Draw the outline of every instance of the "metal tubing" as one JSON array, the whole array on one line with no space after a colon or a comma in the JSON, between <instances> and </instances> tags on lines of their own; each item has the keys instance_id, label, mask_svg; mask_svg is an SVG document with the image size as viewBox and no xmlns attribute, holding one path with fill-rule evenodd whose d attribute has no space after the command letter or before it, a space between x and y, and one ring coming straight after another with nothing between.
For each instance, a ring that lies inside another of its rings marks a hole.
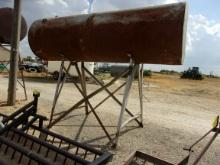
<instances>
[{"instance_id":1,"label":"metal tubing","mask_svg":"<svg viewBox=\"0 0 220 165\"><path fill-rule=\"evenodd\" d=\"M86 85L86 81L85 70L83 69L84 67L84 62L81 62L81 72L82 74L81 75L82 79L81 80L83 92L86 97L87 95ZM85 105L86 114L88 114L88 103L86 100Z\"/></svg>"},{"instance_id":2,"label":"metal tubing","mask_svg":"<svg viewBox=\"0 0 220 165\"><path fill-rule=\"evenodd\" d=\"M133 115L135 116L128 119L129 120L124 121L120 128L120 130L129 123L134 120L140 117L141 114L135 114L137 115Z\"/></svg>"},{"instance_id":3,"label":"metal tubing","mask_svg":"<svg viewBox=\"0 0 220 165\"><path fill-rule=\"evenodd\" d=\"M26 120L27 120L28 117L36 113L34 106L33 106L29 108L24 112L24 113L15 119L13 118L11 123L6 125L3 129L0 130L0 135L5 132L12 128L12 127L16 127Z\"/></svg>"},{"instance_id":4,"label":"metal tubing","mask_svg":"<svg viewBox=\"0 0 220 165\"><path fill-rule=\"evenodd\" d=\"M84 67L85 71L96 81L99 85L103 87L104 86L91 72L90 73L88 69ZM122 104L117 98L117 97L112 94L111 93L106 87L105 90L121 107L122 105ZM126 107L125 111L132 117L134 116ZM143 124L136 119L135 120L141 127L142 125Z\"/></svg>"},{"instance_id":5,"label":"metal tubing","mask_svg":"<svg viewBox=\"0 0 220 165\"><path fill-rule=\"evenodd\" d=\"M18 80L20 79L17 79L17 83L23 88L25 97L25 100L27 100L27 95L25 82L23 72L23 70L21 70L19 71L21 75L22 83ZM3 64L3 68L9 73L9 69L6 67L9 65L10 61L0 61L0 64ZM19 55L19 64L21 64L20 53ZM2 72L4 71L0 71L0 73ZM1 47L1 42L0 45ZM5 63L7 64L4 64Z\"/></svg>"},{"instance_id":6,"label":"metal tubing","mask_svg":"<svg viewBox=\"0 0 220 165\"><path fill-rule=\"evenodd\" d=\"M0 142L6 144L4 145L8 146L21 153L22 154L20 156L24 155L30 158L43 165L52 165L54 164L50 161L47 161L49 160L43 158L37 154L33 153L35 152L29 152L31 151L23 147L21 147L15 143L12 142L7 139L3 138L5 137L0 136Z\"/></svg>"},{"instance_id":7,"label":"metal tubing","mask_svg":"<svg viewBox=\"0 0 220 165\"><path fill-rule=\"evenodd\" d=\"M217 132L215 132L215 133L208 143L207 143L205 147L201 152L197 158L193 163L192 165L197 165L202 157L211 145L214 141L216 137L217 137L220 132L218 131L220 130L219 128Z\"/></svg>"},{"instance_id":8,"label":"metal tubing","mask_svg":"<svg viewBox=\"0 0 220 165\"><path fill-rule=\"evenodd\" d=\"M10 59L10 69L9 76L8 95L8 105L11 106L15 104L16 100L16 92L17 74L18 63L19 47L20 34L21 24L21 0L14 0L14 9L13 20L12 37L12 41Z\"/></svg>"},{"instance_id":9,"label":"metal tubing","mask_svg":"<svg viewBox=\"0 0 220 165\"><path fill-rule=\"evenodd\" d=\"M112 94L110 94L99 103L93 108L95 109L97 108L104 103L107 99L111 97L111 95L113 95L124 86L125 86L126 82L124 83L117 88L112 92L110 93Z\"/></svg>"},{"instance_id":10,"label":"metal tubing","mask_svg":"<svg viewBox=\"0 0 220 165\"><path fill-rule=\"evenodd\" d=\"M28 129L38 118L37 116L34 116L29 122L25 124L23 128L19 129L22 131L24 131Z\"/></svg>"},{"instance_id":11,"label":"metal tubing","mask_svg":"<svg viewBox=\"0 0 220 165\"><path fill-rule=\"evenodd\" d=\"M52 122L54 114L54 112L56 105L58 99L64 83L64 78L62 81L63 69L64 65L64 61L61 62L61 63L59 75L57 83L57 85L53 101L52 108L50 116L49 124Z\"/></svg>"},{"instance_id":12,"label":"metal tubing","mask_svg":"<svg viewBox=\"0 0 220 165\"><path fill-rule=\"evenodd\" d=\"M86 150L91 151L91 152L99 155L103 154L103 152L95 149L89 146L85 145L82 143L80 143L71 139L58 134L48 130L39 128L37 126L33 125L32 124L31 128L35 129L43 133L51 136L64 141L64 142L69 143L72 145L79 147Z\"/></svg>"},{"instance_id":13,"label":"metal tubing","mask_svg":"<svg viewBox=\"0 0 220 165\"><path fill-rule=\"evenodd\" d=\"M3 121L1 122L6 123L9 121L14 119L15 117L16 116L20 114L21 113L25 113L23 112L27 111L27 109L33 106L34 102L35 101L31 101L31 102L27 104L18 110L11 114L11 115L4 119L3 120Z\"/></svg>"},{"instance_id":14,"label":"metal tubing","mask_svg":"<svg viewBox=\"0 0 220 165\"><path fill-rule=\"evenodd\" d=\"M138 73L138 80L139 94L140 108L140 118L142 126L143 128L143 64L139 64Z\"/></svg>"},{"instance_id":15,"label":"metal tubing","mask_svg":"<svg viewBox=\"0 0 220 165\"><path fill-rule=\"evenodd\" d=\"M26 101L27 99L27 95L26 86L24 78L23 70L20 70L21 77L23 85L20 85L23 87L25 98ZM21 58L19 53L19 64L21 64ZM18 81L19 83L19 80Z\"/></svg>"},{"instance_id":16,"label":"metal tubing","mask_svg":"<svg viewBox=\"0 0 220 165\"><path fill-rule=\"evenodd\" d=\"M85 94L79 87L75 82L73 82L74 84L77 88L81 94L84 98L85 100L86 98L85 102L86 100L92 112L100 125L103 130L110 141L112 141L112 139L105 127L104 125L95 111L95 110L91 104L88 99L86 99L87 96L83 94ZM76 66L76 70L78 74L78 75L82 81L82 77L79 70L78 65L74 65Z\"/></svg>"},{"instance_id":17,"label":"metal tubing","mask_svg":"<svg viewBox=\"0 0 220 165\"><path fill-rule=\"evenodd\" d=\"M128 70L125 71L118 76L116 77L104 86L100 88L88 95L87 96L87 97L82 99L66 111L58 117L48 125L48 128L50 128L58 122L63 118L70 113L76 108L85 102L85 100L87 100L92 97L98 93L102 91L107 87L111 85L117 80L118 80L118 78L122 77L128 73Z\"/></svg>"},{"instance_id":18,"label":"metal tubing","mask_svg":"<svg viewBox=\"0 0 220 165\"><path fill-rule=\"evenodd\" d=\"M42 145L50 149L51 150L55 151L55 152L60 154L64 156L70 158L68 159L74 160L78 162L83 164L87 164L89 163L88 161L81 158L77 156L73 155L68 152L64 150L61 150L53 145L41 140L28 134L26 134L16 129L13 129L14 132L22 136L26 139L28 139L37 143L40 145Z\"/></svg>"},{"instance_id":19,"label":"metal tubing","mask_svg":"<svg viewBox=\"0 0 220 165\"><path fill-rule=\"evenodd\" d=\"M123 100L120 114L118 122L117 130L116 135L114 141L113 147L116 147L117 146L118 138L120 134L120 131L123 119L123 115L127 105L129 95L132 84L132 82L134 78L135 73L138 67L138 64L134 64L134 66L131 65L133 65L132 63L132 59L130 65L131 69L131 73L128 75L127 82L124 92L124 96Z\"/></svg>"}]
</instances>

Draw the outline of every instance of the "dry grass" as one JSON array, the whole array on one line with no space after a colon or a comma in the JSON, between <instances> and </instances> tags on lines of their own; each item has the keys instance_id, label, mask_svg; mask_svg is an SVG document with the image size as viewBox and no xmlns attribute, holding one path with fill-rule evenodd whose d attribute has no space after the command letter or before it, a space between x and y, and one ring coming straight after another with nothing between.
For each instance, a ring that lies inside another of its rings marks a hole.
<instances>
[{"instance_id":1,"label":"dry grass","mask_svg":"<svg viewBox=\"0 0 220 165\"><path fill-rule=\"evenodd\" d=\"M177 75L170 75L160 74L154 73L152 77L150 78L145 78L145 83L150 83L158 85L161 88L155 88L152 90L156 91L160 91L169 92L182 95L195 96L205 97L210 98L219 98L220 100L220 78L206 78L203 80L194 80L184 79L180 79L180 76L176 74Z\"/></svg>"}]
</instances>

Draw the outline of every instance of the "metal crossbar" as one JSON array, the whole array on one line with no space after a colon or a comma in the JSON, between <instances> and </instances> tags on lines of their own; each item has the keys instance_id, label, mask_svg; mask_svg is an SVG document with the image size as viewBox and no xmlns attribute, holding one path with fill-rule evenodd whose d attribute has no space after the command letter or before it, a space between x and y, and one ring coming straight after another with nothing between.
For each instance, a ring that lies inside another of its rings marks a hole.
<instances>
[{"instance_id":1,"label":"metal crossbar","mask_svg":"<svg viewBox=\"0 0 220 165\"><path fill-rule=\"evenodd\" d=\"M145 165L149 164L156 165L187 165L189 164L189 160L191 153L192 152L193 152L192 148L200 142L211 133L215 132L214 133L214 134L211 138L207 143L200 153L195 159L191 164L194 165L198 165L199 163L199 162L209 148L216 138L220 133L220 130L219 115L216 120L216 125L206 133L189 147L188 149L185 148L183 149L188 151L188 155L182 160L179 163L175 164L171 163L153 156L147 154L140 151L136 151L130 155L126 161L125 161L124 165Z\"/></svg>"}]
</instances>

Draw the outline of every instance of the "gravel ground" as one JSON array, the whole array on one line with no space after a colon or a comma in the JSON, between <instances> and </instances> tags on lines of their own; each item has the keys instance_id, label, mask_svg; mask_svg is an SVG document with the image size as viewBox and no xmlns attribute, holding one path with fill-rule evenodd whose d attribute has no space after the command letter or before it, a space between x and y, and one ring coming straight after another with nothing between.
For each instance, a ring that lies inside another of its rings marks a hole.
<instances>
[{"instance_id":1,"label":"gravel ground","mask_svg":"<svg viewBox=\"0 0 220 165\"><path fill-rule=\"evenodd\" d=\"M145 80L144 93L144 128L140 128L134 121L130 123L124 128L119 140L118 146L116 150L111 149L108 145L108 139L91 112L87 117L83 107L75 110L63 120L55 125L52 129L57 132L76 140L86 143L103 150L107 150L115 155L109 164L116 165L121 165L127 159L130 154L136 150L140 150L147 153L161 158L174 163L178 162L186 156L187 152L183 151L183 147L189 146L191 144L209 130L211 126L211 122L214 117L220 113L219 109L220 105L220 80L203 80L203 82L186 80L180 80L175 76L157 76ZM39 113L48 116L50 112L56 85L55 81L44 78L28 78L26 83L29 99L28 101L23 101L24 96L21 87L17 89L18 102L15 107L0 106L0 112L9 113L32 99L32 90L37 89L42 92L39 101ZM111 98L96 110L110 134L114 137L118 120L120 107ZM71 83L66 83L61 94L55 113L61 112L75 103L76 101L82 99L79 93ZM220 140L218 137L201 161L201 165L220 165ZM138 97L137 82L134 82L128 104L128 109L135 113L139 110L139 102ZM6 101L8 78L0 75L0 102ZM196 147L190 161L192 161L199 152L204 146L207 141L207 139ZM94 105L106 96L104 91L93 98L90 102ZM88 94L100 86L92 84L87 84ZM121 100L123 96L123 90L121 90L115 95ZM118 86L124 80L120 80L114 84L112 89ZM129 116L126 113L125 119Z\"/></svg>"}]
</instances>

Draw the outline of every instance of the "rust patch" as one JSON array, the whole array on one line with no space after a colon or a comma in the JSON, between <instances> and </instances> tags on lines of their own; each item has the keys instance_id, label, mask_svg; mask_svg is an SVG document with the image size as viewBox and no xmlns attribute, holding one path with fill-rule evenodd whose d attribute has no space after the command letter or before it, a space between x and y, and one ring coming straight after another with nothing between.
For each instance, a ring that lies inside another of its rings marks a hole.
<instances>
[{"instance_id":1,"label":"rust patch","mask_svg":"<svg viewBox=\"0 0 220 165\"><path fill-rule=\"evenodd\" d=\"M185 35L184 30L184 23L186 15L186 3L178 3L174 4L140 9L103 13L98 13L87 15L72 16L49 19L46 21L39 20L33 23L29 31L29 43L31 48L36 55L46 60L63 60L63 57L59 54L63 54L67 59L76 61L97 62L129 62L128 54L132 54L134 61L138 63L165 64L177 65L182 64L183 58L184 41L183 39Z\"/></svg>"},{"instance_id":2,"label":"rust patch","mask_svg":"<svg viewBox=\"0 0 220 165\"><path fill-rule=\"evenodd\" d=\"M0 43L4 43L9 44L11 43L12 24L13 24L13 9L9 8L0 8ZM20 40L21 40L26 36L27 32L27 25L25 20L23 16L22 15L21 24L21 29Z\"/></svg>"}]
</instances>

